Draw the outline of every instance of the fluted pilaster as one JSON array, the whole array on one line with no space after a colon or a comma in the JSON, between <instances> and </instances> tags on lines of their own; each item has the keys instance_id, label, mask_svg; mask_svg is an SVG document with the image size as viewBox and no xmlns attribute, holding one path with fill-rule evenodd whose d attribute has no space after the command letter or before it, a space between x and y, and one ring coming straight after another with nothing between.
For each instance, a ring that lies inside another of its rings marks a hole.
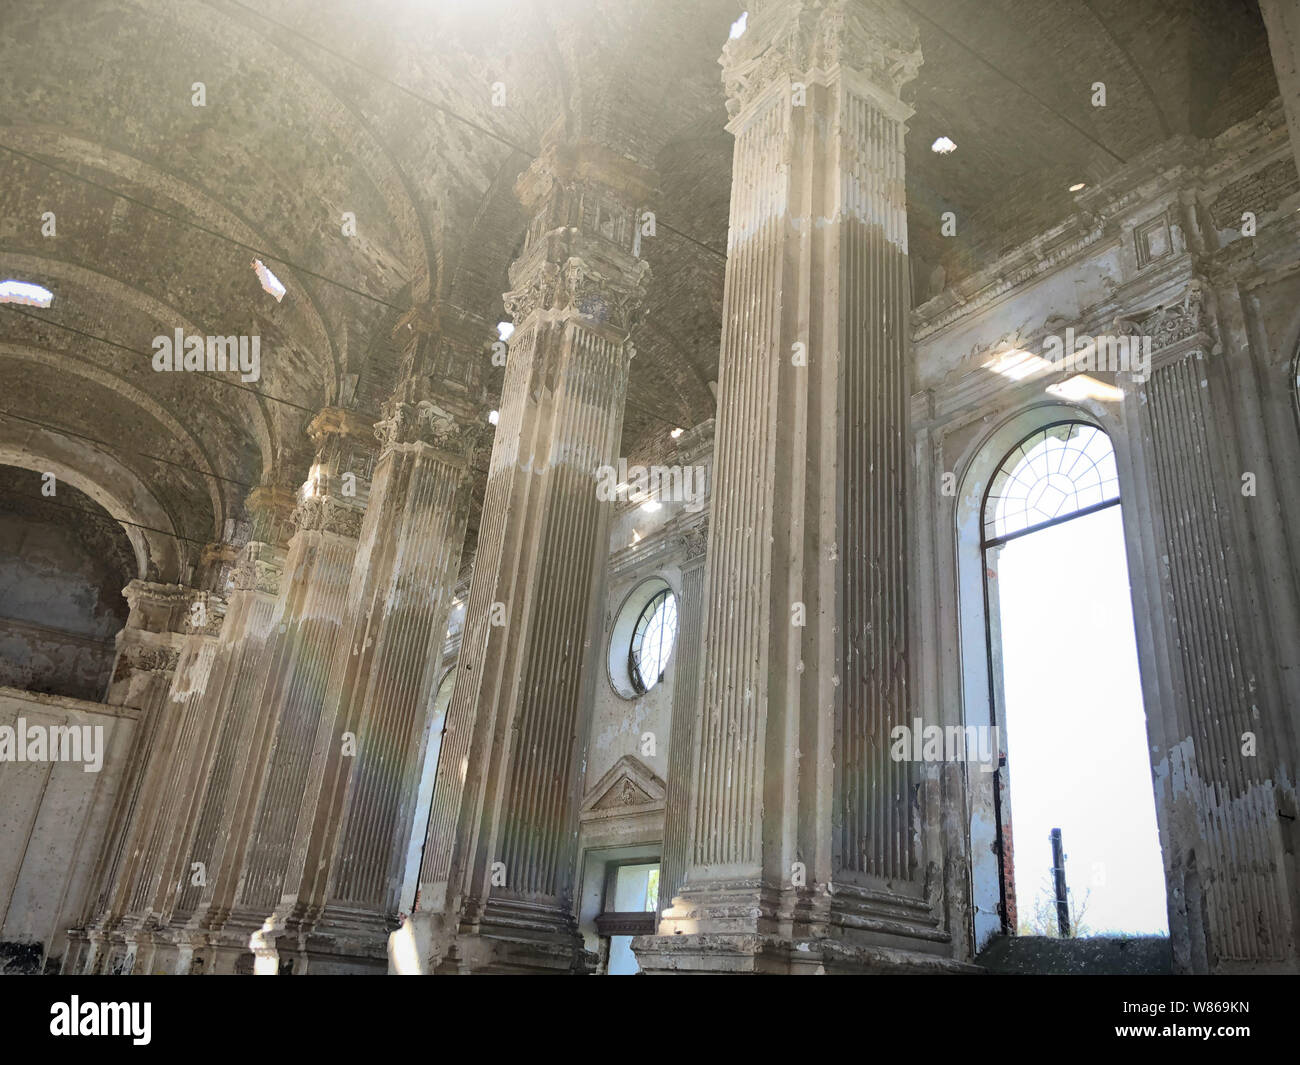
<instances>
[{"instance_id":1,"label":"fluted pilaster","mask_svg":"<svg viewBox=\"0 0 1300 1065\"><path fill-rule=\"evenodd\" d=\"M136 707L142 711L139 730L104 843L95 867L96 892L88 916L87 934L93 947L86 955L87 971L102 971L134 965L135 945L125 946L119 929L130 909L150 857L150 843L157 829L159 809L166 794L170 766L167 755L176 745L183 718L170 701L172 689L192 625L191 605L207 596L185 586L134 580L122 590L130 608L127 624L117 638L117 654L106 702ZM129 922L133 930L143 925L143 918Z\"/></svg>"},{"instance_id":2,"label":"fluted pilaster","mask_svg":"<svg viewBox=\"0 0 1300 1065\"><path fill-rule=\"evenodd\" d=\"M691 530L686 539L687 553L681 568L681 594L679 598L679 629L674 645L677 656L673 694L663 842L659 887L660 899L670 902L680 890L687 866L691 804L692 763L699 684L702 621L705 590L705 552L707 529L705 525Z\"/></svg>"},{"instance_id":3,"label":"fluted pilaster","mask_svg":"<svg viewBox=\"0 0 1300 1065\"><path fill-rule=\"evenodd\" d=\"M834 964L847 963L885 927L889 943L930 950L940 938L918 873L917 828L908 765L889 760L889 729L906 718L908 629L905 489L910 297L904 188L904 134L909 110L898 94L920 64L915 28L892 0L779 0L754 11L745 35L727 45L722 60L735 149L703 631L704 657L694 727L685 883L660 923L661 936L636 940L643 968L808 969L833 962L822 949L796 950L795 942L839 939Z\"/></svg>"},{"instance_id":4,"label":"fluted pilaster","mask_svg":"<svg viewBox=\"0 0 1300 1065\"><path fill-rule=\"evenodd\" d=\"M413 338L412 345L426 350L407 357L409 377L399 385L374 432L382 444L344 608L347 629L329 683L331 697L317 731L302 815L294 838L280 911L290 932L280 950L311 935L311 954L339 954L360 965L371 955L383 965L385 935L395 915L415 808L451 600L460 567L470 503L470 469L487 414L426 372L443 348L452 347L457 362L484 364L490 333L485 326L461 328L435 320L428 338Z\"/></svg>"},{"instance_id":5,"label":"fluted pilaster","mask_svg":"<svg viewBox=\"0 0 1300 1065\"><path fill-rule=\"evenodd\" d=\"M373 434L369 422L349 410L328 407L315 418L308 430L316 449L315 459L289 522L292 532L274 610L269 620L269 640L259 657L265 665L248 695L257 716L234 723L245 766L239 792L231 791L213 828L221 855L200 922L214 937L234 950L246 950L249 932L261 927L279 901L288 862L288 850L302 802L314 736L323 710L374 460ZM259 604L253 624L266 624ZM243 698L243 686L237 682L232 698ZM256 559L247 579L257 581Z\"/></svg>"},{"instance_id":6,"label":"fluted pilaster","mask_svg":"<svg viewBox=\"0 0 1300 1065\"><path fill-rule=\"evenodd\" d=\"M227 814L248 772L248 723L258 715L257 696L266 671L265 653L286 556L286 543L297 494L279 485L267 484L252 490L246 504L253 537L241 551L232 572L232 586L226 619L215 647L214 660L202 697L200 714L210 722L209 741L192 771L191 785L194 795L181 830L177 834L173 862L179 887L170 918L174 925L182 925L211 903L212 891L219 876L228 826ZM177 961L187 969L189 949Z\"/></svg>"},{"instance_id":7,"label":"fluted pilaster","mask_svg":"<svg viewBox=\"0 0 1300 1065\"><path fill-rule=\"evenodd\" d=\"M596 470L617 458L628 373L630 325L644 294L649 267L632 255L636 207L648 199L647 175L640 168L589 143L552 145L520 180L516 191L533 216L524 250L513 266L506 304L515 318L454 693L449 708L421 881L421 907L464 929L458 955L466 968L570 968L586 964L571 908L578 804L594 677L590 643L603 599L609 514L596 495Z\"/></svg>"}]
</instances>

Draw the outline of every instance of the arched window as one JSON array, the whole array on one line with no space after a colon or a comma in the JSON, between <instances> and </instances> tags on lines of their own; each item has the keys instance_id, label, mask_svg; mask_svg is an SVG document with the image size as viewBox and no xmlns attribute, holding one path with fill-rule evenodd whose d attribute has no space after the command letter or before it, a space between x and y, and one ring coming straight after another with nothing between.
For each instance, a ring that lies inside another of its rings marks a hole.
<instances>
[{"instance_id":1,"label":"arched window","mask_svg":"<svg viewBox=\"0 0 1300 1065\"><path fill-rule=\"evenodd\" d=\"M1072 421L1052 424L1030 435L1010 451L994 475L985 498L983 518L983 542L985 546L1118 503L1119 489L1113 448L1106 433L1091 424Z\"/></svg>"},{"instance_id":2,"label":"arched window","mask_svg":"<svg viewBox=\"0 0 1300 1065\"><path fill-rule=\"evenodd\" d=\"M1071 418L1041 425L1020 438L1002 457L988 481L979 515L986 640L989 719L995 737L989 748L1006 754L993 782L1001 920L1004 932L1037 935L1167 932L1167 912L1130 593L1117 464L1110 436L1093 423ZM1068 887L1063 907L1058 906L1058 884Z\"/></svg>"},{"instance_id":3,"label":"arched window","mask_svg":"<svg viewBox=\"0 0 1300 1065\"><path fill-rule=\"evenodd\" d=\"M653 596L642 609L637 619L630 642L628 668L633 687L640 695L648 692L662 677L673 649L677 628L677 607L675 597L670 589L664 588Z\"/></svg>"}]
</instances>

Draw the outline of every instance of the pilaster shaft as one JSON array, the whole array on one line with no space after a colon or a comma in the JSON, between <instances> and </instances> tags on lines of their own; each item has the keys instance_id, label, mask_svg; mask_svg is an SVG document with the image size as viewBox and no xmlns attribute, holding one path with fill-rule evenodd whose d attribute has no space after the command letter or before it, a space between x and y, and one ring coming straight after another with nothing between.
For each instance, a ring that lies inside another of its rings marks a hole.
<instances>
[{"instance_id":1,"label":"pilaster shaft","mask_svg":"<svg viewBox=\"0 0 1300 1065\"><path fill-rule=\"evenodd\" d=\"M889 925L891 945L909 947L914 930L926 944L935 931L917 871L917 817L907 765L889 759L889 730L907 717L907 558L905 488L910 303L904 177L905 106L899 92L921 62L914 28L893 0L779 0L752 12L747 33L727 46L722 60L735 147L705 603L702 674L694 735L692 795L684 886L661 922L660 937L636 941L644 968L791 969L831 962L818 951L792 951L793 942L844 936L856 947L873 942L864 929Z\"/></svg>"},{"instance_id":2,"label":"pilaster shaft","mask_svg":"<svg viewBox=\"0 0 1300 1065\"><path fill-rule=\"evenodd\" d=\"M329 682L330 698L317 733L302 816L293 843L281 910L292 934L313 933L311 952L375 958L382 967L385 935L396 913L410 834L417 819L415 808L451 600L460 567L470 503L469 473L485 414L454 392L430 384L426 369L443 361L437 351L451 347L455 363L483 362L489 334L486 329L455 331L445 322L411 341L423 354L408 357L409 377L399 386L374 431L382 444L345 603L346 628Z\"/></svg>"},{"instance_id":3,"label":"pilaster shaft","mask_svg":"<svg viewBox=\"0 0 1300 1065\"><path fill-rule=\"evenodd\" d=\"M352 412L329 407L314 420L309 430L317 449L316 460L300 492L269 645L265 681L256 699L261 716L248 755L258 770L247 786L256 803L232 824L233 838L218 877L238 876L234 909L242 909L244 918L258 928L279 902L288 863L288 850L303 798L314 736L324 707L373 463L373 438L370 423ZM231 886L219 880L214 906Z\"/></svg>"},{"instance_id":4,"label":"pilaster shaft","mask_svg":"<svg viewBox=\"0 0 1300 1065\"><path fill-rule=\"evenodd\" d=\"M524 251L512 268L506 303L517 324L510 348L454 694L449 708L421 884L423 908L444 911L477 942L463 944L462 961L468 967L571 967L585 962L571 907L579 795L594 676L589 634L598 630L608 544L608 511L596 495L596 470L617 458L630 357L629 328L642 298L649 267L632 254L636 207L650 195L643 170L590 144L552 145L521 179L516 192L534 214Z\"/></svg>"},{"instance_id":5,"label":"pilaster shaft","mask_svg":"<svg viewBox=\"0 0 1300 1065\"><path fill-rule=\"evenodd\" d=\"M286 556L286 544L297 494L277 484L267 484L252 490L247 502L252 538L241 551L232 574L233 587L203 699L202 714L211 721L212 740L194 774L195 800L176 854L181 884L171 921L182 923L210 904L229 837L227 811L241 793L249 768L249 722L257 717L257 698L266 668L265 656Z\"/></svg>"},{"instance_id":6,"label":"pilaster shaft","mask_svg":"<svg viewBox=\"0 0 1300 1065\"><path fill-rule=\"evenodd\" d=\"M91 907L89 930L97 945L88 958L90 968L99 971L124 961L110 959L103 937L113 931L132 906L150 854L150 842L158 826L158 810L166 791L170 764L167 753L176 746L183 715L174 711L170 697L192 620L191 606L207 597L185 586L134 580L122 591L130 607L127 625L118 636L117 654L106 702L136 707L142 711L139 730L110 823L113 829L105 839L94 873L99 887Z\"/></svg>"}]
</instances>

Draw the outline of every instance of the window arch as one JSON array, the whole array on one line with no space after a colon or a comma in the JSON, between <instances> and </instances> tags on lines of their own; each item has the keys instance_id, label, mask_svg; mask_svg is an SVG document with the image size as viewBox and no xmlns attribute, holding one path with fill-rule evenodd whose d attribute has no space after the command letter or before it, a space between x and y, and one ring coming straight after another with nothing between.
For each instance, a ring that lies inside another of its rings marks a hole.
<instances>
[{"instance_id":1,"label":"window arch","mask_svg":"<svg viewBox=\"0 0 1300 1065\"><path fill-rule=\"evenodd\" d=\"M982 544L986 547L1119 502L1119 486L1114 452L1109 436L1097 426L1078 420L1054 422L1032 433L1017 443L1004 457L986 490L982 511Z\"/></svg>"}]
</instances>

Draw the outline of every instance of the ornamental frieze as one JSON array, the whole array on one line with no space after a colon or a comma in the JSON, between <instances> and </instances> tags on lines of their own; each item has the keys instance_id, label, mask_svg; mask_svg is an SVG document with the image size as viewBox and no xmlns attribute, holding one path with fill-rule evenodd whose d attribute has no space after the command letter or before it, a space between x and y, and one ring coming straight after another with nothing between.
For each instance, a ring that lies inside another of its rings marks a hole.
<instances>
[{"instance_id":1,"label":"ornamental frieze","mask_svg":"<svg viewBox=\"0 0 1300 1065\"><path fill-rule=\"evenodd\" d=\"M292 522L295 532L308 531L317 531L339 535L354 539L359 535L364 512L354 507L349 506L330 496L310 496L299 503L294 512Z\"/></svg>"},{"instance_id":2,"label":"ornamental frieze","mask_svg":"<svg viewBox=\"0 0 1300 1065\"><path fill-rule=\"evenodd\" d=\"M649 264L639 260L616 276L600 271L588 260L578 256L569 256L562 265L547 260L520 272L524 281L503 297L506 308L515 322L521 323L537 310L576 315L597 324L605 324L622 331L629 331L645 298L650 271Z\"/></svg>"},{"instance_id":3,"label":"ornamental frieze","mask_svg":"<svg viewBox=\"0 0 1300 1065\"><path fill-rule=\"evenodd\" d=\"M121 652L116 673L119 678L128 671L141 672L169 673L176 669L179 661L179 649L141 644L128 644Z\"/></svg>"},{"instance_id":4,"label":"ornamental frieze","mask_svg":"<svg viewBox=\"0 0 1300 1065\"><path fill-rule=\"evenodd\" d=\"M260 559L246 557L237 564L233 576L235 589L242 591L255 591L278 596L282 567Z\"/></svg>"},{"instance_id":5,"label":"ornamental frieze","mask_svg":"<svg viewBox=\"0 0 1300 1065\"><path fill-rule=\"evenodd\" d=\"M1157 351L1205 331L1203 292L1200 287L1191 287L1180 301L1159 307L1154 311L1139 315L1117 318L1115 324L1116 332L1122 335L1135 336L1140 335L1152 337L1152 349Z\"/></svg>"}]
</instances>

